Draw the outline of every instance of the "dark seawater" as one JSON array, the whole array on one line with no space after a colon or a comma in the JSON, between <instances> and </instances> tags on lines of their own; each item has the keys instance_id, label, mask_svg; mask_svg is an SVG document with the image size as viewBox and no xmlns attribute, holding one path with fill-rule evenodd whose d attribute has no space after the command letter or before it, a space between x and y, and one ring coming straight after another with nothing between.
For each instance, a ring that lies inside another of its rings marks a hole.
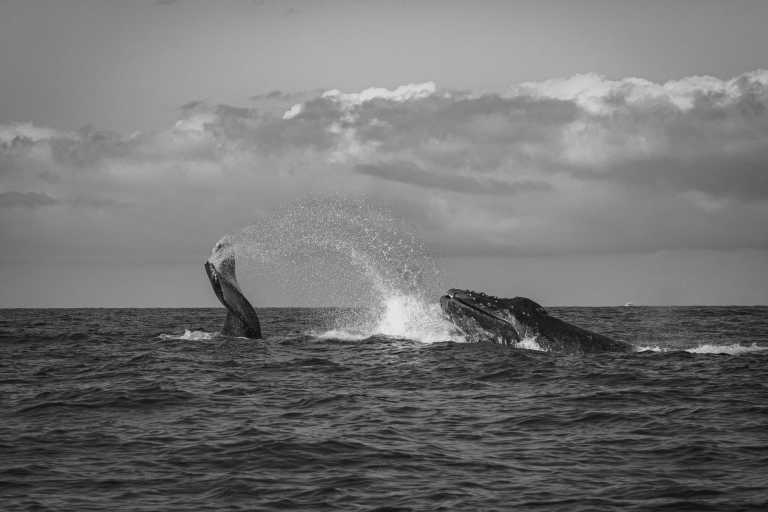
<instances>
[{"instance_id":1,"label":"dark seawater","mask_svg":"<svg viewBox=\"0 0 768 512\"><path fill-rule=\"evenodd\" d=\"M609 510L768 510L768 349L768 307L629 308L551 308L552 312L573 322L656 351L579 357L452 342L427 343L377 336L356 340L313 336L327 327L334 311L313 309L262 309L265 342L214 336L225 314L219 309L134 309L0 310L0 510L17 510Z\"/></svg>"}]
</instances>

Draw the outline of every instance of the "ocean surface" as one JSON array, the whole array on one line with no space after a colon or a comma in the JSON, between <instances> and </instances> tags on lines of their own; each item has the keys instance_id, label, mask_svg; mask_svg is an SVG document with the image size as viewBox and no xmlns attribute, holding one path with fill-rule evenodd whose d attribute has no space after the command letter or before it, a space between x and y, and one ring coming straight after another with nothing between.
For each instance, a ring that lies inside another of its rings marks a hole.
<instances>
[{"instance_id":1,"label":"ocean surface","mask_svg":"<svg viewBox=\"0 0 768 512\"><path fill-rule=\"evenodd\" d=\"M636 345L638 353L572 356L461 342L462 338L423 328L392 328L398 318L386 318L386 335L338 327L338 309L259 309L266 338L262 341L217 336L224 316L223 309L108 309L0 310L0 510L131 511L180 510L550 510L693 511L768 510L768 307L621 307L617 308L550 308L551 314Z\"/></svg>"}]
</instances>

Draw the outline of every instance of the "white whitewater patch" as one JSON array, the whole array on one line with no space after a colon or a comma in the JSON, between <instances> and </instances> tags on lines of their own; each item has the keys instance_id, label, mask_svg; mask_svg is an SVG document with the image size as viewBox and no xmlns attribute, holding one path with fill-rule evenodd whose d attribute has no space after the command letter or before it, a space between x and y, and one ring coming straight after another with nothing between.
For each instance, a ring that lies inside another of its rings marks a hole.
<instances>
[{"instance_id":1,"label":"white whitewater patch","mask_svg":"<svg viewBox=\"0 0 768 512\"><path fill-rule=\"evenodd\" d=\"M750 346L745 346L737 344L727 345L704 344L694 348L687 349L686 352L701 354L719 354L723 353L728 354L738 354L756 352L768 350L768 347L764 346L758 346L755 342Z\"/></svg>"},{"instance_id":2,"label":"white whitewater patch","mask_svg":"<svg viewBox=\"0 0 768 512\"><path fill-rule=\"evenodd\" d=\"M354 341L366 339L375 336L383 336L400 339L407 339L425 343L429 343L449 341L464 342L464 337L458 333L453 325L444 317L438 304L425 302L420 296L393 292L382 297L381 304L373 318L350 321L348 325L342 325L326 331L312 334L321 339L337 339L345 341Z\"/></svg>"},{"instance_id":3,"label":"white whitewater patch","mask_svg":"<svg viewBox=\"0 0 768 512\"><path fill-rule=\"evenodd\" d=\"M379 318L374 330L381 334L393 337L413 339L427 343L442 341L463 341L463 337L456 335L454 326L445 319L439 305L434 303L427 303L418 297L410 295L395 295L387 297L384 301L383 313Z\"/></svg>"},{"instance_id":4,"label":"white whitewater patch","mask_svg":"<svg viewBox=\"0 0 768 512\"><path fill-rule=\"evenodd\" d=\"M205 331L201 331L185 329L184 333L180 335L176 334L161 334L157 337L164 340L176 340L199 341L210 340L218 336L219 332L210 333Z\"/></svg>"},{"instance_id":5,"label":"white whitewater patch","mask_svg":"<svg viewBox=\"0 0 768 512\"><path fill-rule=\"evenodd\" d=\"M648 346L640 346L635 348L637 352L647 351L660 352L670 352L683 351L694 354L723 354L734 355L748 353L759 352L768 350L768 346L761 346L754 343L748 346L737 344L726 345L710 344L709 343L683 349L679 349L672 347Z\"/></svg>"},{"instance_id":6,"label":"white whitewater patch","mask_svg":"<svg viewBox=\"0 0 768 512\"><path fill-rule=\"evenodd\" d=\"M345 329L331 329L323 332L311 331L308 334L320 340L327 340L329 339L345 341L359 341L367 338L372 335L361 332L355 332Z\"/></svg>"},{"instance_id":7,"label":"white whitewater patch","mask_svg":"<svg viewBox=\"0 0 768 512\"><path fill-rule=\"evenodd\" d=\"M514 348L532 350L536 351L547 352L547 350L540 346L536 341L536 337L527 337L514 344Z\"/></svg>"}]
</instances>

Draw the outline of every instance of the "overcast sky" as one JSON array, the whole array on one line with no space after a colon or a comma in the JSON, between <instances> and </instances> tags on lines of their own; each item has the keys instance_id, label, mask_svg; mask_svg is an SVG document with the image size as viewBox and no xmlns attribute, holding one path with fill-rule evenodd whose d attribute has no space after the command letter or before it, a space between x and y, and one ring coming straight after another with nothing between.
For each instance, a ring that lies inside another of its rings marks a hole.
<instances>
[{"instance_id":1,"label":"overcast sky","mask_svg":"<svg viewBox=\"0 0 768 512\"><path fill-rule=\"evenodd\" d=\"M768 1L649 1L359 2L0 0L0 283L0 306L212 305L216 303L199 267L219 237L310 195L334 194L365 199L390 210L410 224L441 264L446 285L482 289L505 296L526 295L545 304L685 304L768 303L768 67L763 49L768 47ZM255 289L256 305L296 303L295 298Z\"/></svg>"}]
</instances>

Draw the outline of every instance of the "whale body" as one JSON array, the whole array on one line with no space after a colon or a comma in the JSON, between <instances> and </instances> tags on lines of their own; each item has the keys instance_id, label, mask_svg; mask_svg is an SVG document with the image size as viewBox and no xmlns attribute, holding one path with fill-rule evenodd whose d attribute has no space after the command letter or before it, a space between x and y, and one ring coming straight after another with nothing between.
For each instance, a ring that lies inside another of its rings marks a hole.
<instances>
[{"instance_id":1,"label":"whale body","mask_svg":"<svg viewBox=\"0 0 768 512\"><path fill-rule=\"evenodd\" d=\"M615 352L628 352L634 350L631 345L573 325L549 315L543 307L532 300L524 297L500 298L468 290L452 289L439 299L442 310L465 335L468 341L497 343L507 345L525 347L524 340L535 340L536 344L544 350L554 352L578 353Z\"/></svg>"},{"instance_id":2,"label":"whale body","mask_svg":"<svg viewBox=\"0 0 768 512\"><path fill-rule=\"evenodd\" d=\"M235 266L235 250L227 240L223 239L216 244L212 251L211 255L204 265L204 269L208 277L215 294L227 310L227 314L221 332L225 335L258 339L262 337L259 319L254 309L242 292L236 279Z\"/></svg>"}]
</instances>

